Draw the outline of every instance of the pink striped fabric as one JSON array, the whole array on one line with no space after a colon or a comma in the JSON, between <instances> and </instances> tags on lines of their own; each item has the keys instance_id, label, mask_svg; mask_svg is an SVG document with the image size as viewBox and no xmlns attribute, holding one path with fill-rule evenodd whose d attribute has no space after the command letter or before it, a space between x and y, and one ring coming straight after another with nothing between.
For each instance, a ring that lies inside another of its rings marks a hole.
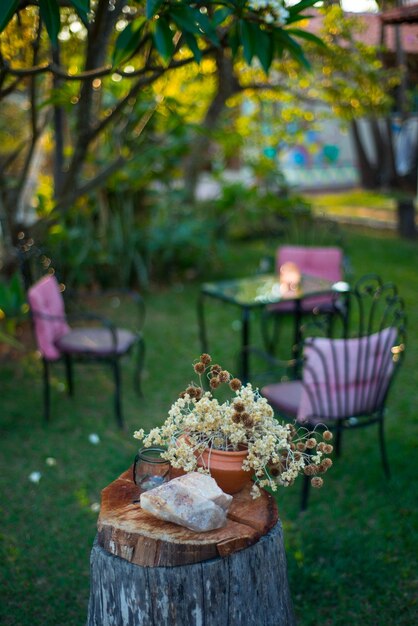
<instances>
[{"instance_id":1,"label":"pink striped fabric","mask_svg":"<svg viewBox=\"0 0 418 626\"><path fill-rule=\"evenodd\" d=\"M305 363L303 371L302 392L297 417L298 422L311 421L319 422L323 419L341 418L372 413L380 407L386 394L394 366L392 350L397 334L396 328L388 327L381 331L365 337L348 339L308 338L305 343L304 353Z\"/></svg>"},{"instance_id":2,"label":"pink striped fabric","mask_svg":"<svg viewBox=\"0 0 418 626\"><path fill-rule=\"evenodd\" d=\"M52 275L48 275L41 279L28 290L28 300L33 315L35 334L39 350L44 358L51 360L57 360L62 355L56 345L56 341L71 330L66 321L64 301L56 278Z\"/></svg>"}]
</instances>

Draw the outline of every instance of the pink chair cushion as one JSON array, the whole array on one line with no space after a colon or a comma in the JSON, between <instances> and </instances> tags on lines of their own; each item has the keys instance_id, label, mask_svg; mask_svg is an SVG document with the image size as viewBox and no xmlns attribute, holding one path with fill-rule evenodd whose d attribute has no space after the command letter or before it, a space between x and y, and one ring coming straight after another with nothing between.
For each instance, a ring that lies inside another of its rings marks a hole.
<instances>
[{"instance_id":1,"label":"pink chair cushion","mask_svg":"<svg viewBox=\"0 0 418 626\"><path fill-rule=\"evenodd\" d=\"M114 344L113 336L110 330L106 328L88 327L84 328L74 328L67 334L57 339L57 346L62 353L104 357L112 355L120 355L126 353L136 341L136 335L128 330L122 329L116 329L116 351Z\"/></svg>"},{"instance_id":2,"label":"pink chair cushion","mask_svg":"<svg viewBox=\"0 0 418 626\"><path fill-rule=\"evenodd\" d=\"M303 371L302 390L297 416L299 422L320 422L327 419L345 418L356 415L369 414L378 409L384 400L393 370L392 348L397 336L397 328L390 327L371 335L362 338L346 339L310 338L306 340L304 351L305 363Z\"/></svg>"},{"instance_id":3,"label":"pink chair cushion","mask_svg":"<svg viewBox=\"0 0 418 626\"><path fill-rule=\"evenodd\" d=\"M54 275L48 275L41 279L28 290L28 300L33 315L35 335L38 347L43 357L49 360L56 360L62 355L56 345L56 341L71 330L66 321L64 302L57 280Z\"/></svg>"},{"instance_id":4,"label":"pink chair cushion","mask_svg":"<svg viewBox=\"0 0 418 626\"><path fill-rule=\"evenodd\" d=\"M318 247L296 246L289 245L278 248L276 259L276 271L279 273L281 266L286 262L292 262L297 265L302 274L306 274L334 282L342 280L342 263L343 257L342 250L337 247Z\"/></svg>"},{"instance_id":5,"label":"pink chair cushion","mask_svg":"<svg viewBox=\"0 0 418 626\"><path fill-rule=\"evenodd\" d=\"M261 394L268 400L275 409L287 416L296 418L302 395L302 381L288 381L264 386L261 390Z\"/></svg>"},{"instance_id":6,"label":"pink chair cushion","mask_svg":"<svg viewBox=\"0 0 418 626\"><path fill-rule=\"evenodd\" d=\"M343 257L341 248L335 247L317 247L295 246L290 245L281 247L277 250L276 261L276 270L278 274L282 265L287 262L292 262L296 264L302 273L334 282L342 281L342 263ZM301 305L301 312L306 313L312 312L317 306L323 311L329 309L331 312L333 305L333 295L320 295L303 298ZM294 300L287 300L267 306L269 312L285 314L288 313L294 313L296 309L296 304Z\"/></svg>"}]
</instances>

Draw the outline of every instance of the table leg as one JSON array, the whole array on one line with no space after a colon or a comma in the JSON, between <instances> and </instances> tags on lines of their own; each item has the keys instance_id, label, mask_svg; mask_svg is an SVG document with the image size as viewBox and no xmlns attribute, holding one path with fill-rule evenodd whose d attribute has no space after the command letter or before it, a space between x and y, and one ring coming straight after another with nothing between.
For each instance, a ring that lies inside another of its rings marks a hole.
<instances>
[{"instance_id":1,"label":"table leg","mask_svg":"<svg viewBox=\"0 0 418 626\"><path fill-rule=\"evenodd\" d=\"M295 315L294 313L295 321L294 336L293 353L293 357L295 361L294 372L295 379L299 378L300 372L301 343L302 337L301 325L302 317L302 311L301 300L299 299L295 301Z\"/></svg>"}]
</instances>

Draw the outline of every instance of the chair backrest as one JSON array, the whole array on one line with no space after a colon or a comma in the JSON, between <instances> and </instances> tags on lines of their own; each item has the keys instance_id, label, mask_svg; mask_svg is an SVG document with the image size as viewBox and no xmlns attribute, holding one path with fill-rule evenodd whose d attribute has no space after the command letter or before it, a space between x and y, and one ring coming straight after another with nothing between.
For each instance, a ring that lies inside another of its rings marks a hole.
<instances>
[{"instance_id":1,"label":"chair backrest","mask_svg":"<svg viewBox=\"0 0 418 626\"><path fill-rule=\"evenodd\" d=\"M48 360L57 360L61 355L55 344L56 340L65 334L69 332L70 328L66 321L64 301L60 289L59 285L54 275L46 275L29 288L28 293L28 300L33 318L35 335L39 351L41 352L42 356Z\"/></svg>"},{"instance_id":2,"label":"chair backrest","mask_svg":"<svg viewBox=\"0 0 418 626\"><path fill-rule=\"evenodd\" d=\"M278 248L276 256L276 269L278 274L282 265L287 262L292 262L296 264L301 272L320 278L336 282L342 280L343 274L343 253L341 248L329 246L325 247L315 247L286 245Z\"/></svg>"},{"instance_id":3,"label":"chair backrest","mask_svg":"<svg viewBox=\"0 0 418 626\"><path fill-rule=\"evenodd\" d=\"M302 378L302 394L297 417L298 421L315 421L371 415L383 408L392 379L403 358L406 338L406 320L403 300L398 296L396 288L390 283L383 284L380 278L374 275L362 277L346 296L346 307L342 326L343 336L338 338L305 336L304 347L304 360Z\"/></svg>"}]
</instances>

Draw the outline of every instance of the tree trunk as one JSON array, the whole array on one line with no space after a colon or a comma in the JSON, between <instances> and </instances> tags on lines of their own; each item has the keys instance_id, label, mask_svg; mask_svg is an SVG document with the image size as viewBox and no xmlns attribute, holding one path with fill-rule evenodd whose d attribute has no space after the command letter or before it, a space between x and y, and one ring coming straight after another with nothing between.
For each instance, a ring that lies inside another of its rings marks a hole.
<instances>
[{"instance_id":1,"label":"tree trunk","mask_svg":"<svg viewBox=\"0 0 418 626\"><path fill-rule=\"evenodd\" d=\"M193 564L174 567L142 567L108 553L95 542L91 554L91 587L88 613L87 626L196 626L205 624L212 626L295 626L295 621L287 577L287 570L281 523L279 521L268 534L263 536L257 543L225 558L217 558Z\"/></svg>"},{"instance_id":2,"label":"tree trunk","mask_svg":"<svg viewBox=\"0 0 418 626\"><path fill-rule=\"evenodd\" d=\"M362 137L360 131L358 121L353 119L351 123L351 134L354 144L356 153L358 169L360 176L362 186L368 189L373 189L377 187L377 174L376 167L371 162L365 150Z\"/></svg>"},{"instance_id":3,"label":"tree trunk","mask_svg":"<svg viewBox=\"0 0 418 626\"><path fill-rule=\"evenodd\" d=\"M415 208L413 199L399 200L397 205L398 223L398 232L401 237L407 239L414 239L417 237L417 233L415 221Z\"/></svg>"},{"instance_id":4,"label":"tree trunk","mask_svg":"<svg viewBox=\"0 0 418 626\"><path fill-rule=\"evenodd\" d=\"M211 134L215 128L221 114L222 114L227 99L240 90L240 86L233 72L233 64L231 59L221 47L216 54L217 75L218 81L217 90L213 99L209 107L199 133L195 136L188 156L185 161L184 174L184 183L186 196L189 201L193 201L199 176L208 161L208 150L211 139Z\"/></svg>"}]
</instances>

